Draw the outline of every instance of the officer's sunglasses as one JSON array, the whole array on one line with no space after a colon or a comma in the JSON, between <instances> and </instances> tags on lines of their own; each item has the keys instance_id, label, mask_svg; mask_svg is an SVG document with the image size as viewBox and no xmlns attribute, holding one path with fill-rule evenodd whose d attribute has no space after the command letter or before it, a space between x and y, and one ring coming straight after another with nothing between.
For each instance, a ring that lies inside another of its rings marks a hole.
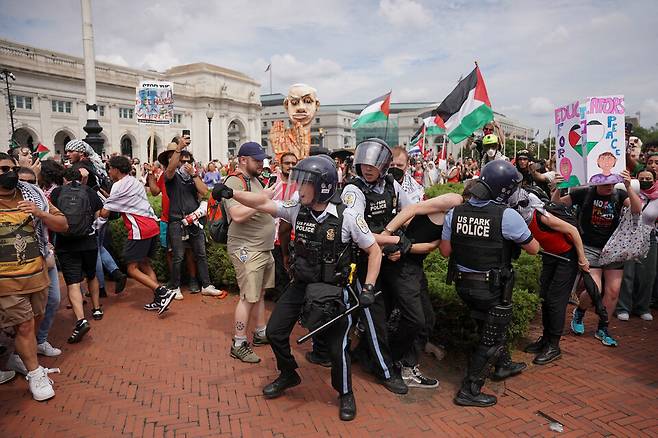
<instances>
[{"instance_id":1,"label":"officer's sunglasses","mask_svg":"<svg viewBox=\"0 0 658 438\"><path fill-rule=\"evenodd\" d=\"M20 166L0 166L0 171L1 169L2 173L6 173L12 171L18 172L20 168Z\"/></svg>"}]
</instances>

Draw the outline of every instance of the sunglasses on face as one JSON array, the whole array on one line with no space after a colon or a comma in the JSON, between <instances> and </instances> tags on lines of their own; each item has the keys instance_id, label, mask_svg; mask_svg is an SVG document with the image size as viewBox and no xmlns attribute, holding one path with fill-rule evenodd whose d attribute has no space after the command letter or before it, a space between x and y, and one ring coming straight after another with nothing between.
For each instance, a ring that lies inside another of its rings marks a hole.
<instances>
[{"instance_id":1,"label":"sunglasses on face","mask_svg":"<svg viewBox=\"0 0 658 438\"><path fill-rule=\"evenodd\" d=\"M22 181L26 183L35 184L36 184L36 180L34 179L22 179L18 178Z\"/></svg>"},{"instance_id":2,"label":"sunglasses on face","mask_svg":"<svg viewBox=\"0 0 658 438\"><path fill-rule=\"evenodd\" d=\"M185 164L187 163L191 163L191 160L180 160L180 162Z\"/></svg>"},{"instance_id":3,"label":"sunglasses on face","mask_svg":"<svg viewBox=\"0 0 658 438\"><path fill-rule=\"evenodd\" d=\"M20 168L20 166L0 166L0 171L1 169L2 173L6 173L13 170L14 172L18 172L18 171Z\"/></svg>"}]
</instances>

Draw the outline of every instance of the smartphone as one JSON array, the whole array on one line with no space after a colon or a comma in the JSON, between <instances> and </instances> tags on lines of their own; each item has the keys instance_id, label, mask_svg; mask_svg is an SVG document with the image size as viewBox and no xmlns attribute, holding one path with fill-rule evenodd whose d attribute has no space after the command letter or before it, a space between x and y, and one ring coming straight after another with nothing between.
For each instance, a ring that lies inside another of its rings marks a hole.
<instances>
[{"instance_id":1,"label":"smartphone","mask_svg":"<svg viewBox=\"0 0 658 438\"><path fill-rule=\"evenodd\" d=\"M182 135L185 136L190 136L191 131L188 129L183 129L182 131Z\"/></svg>"}]
</instances>

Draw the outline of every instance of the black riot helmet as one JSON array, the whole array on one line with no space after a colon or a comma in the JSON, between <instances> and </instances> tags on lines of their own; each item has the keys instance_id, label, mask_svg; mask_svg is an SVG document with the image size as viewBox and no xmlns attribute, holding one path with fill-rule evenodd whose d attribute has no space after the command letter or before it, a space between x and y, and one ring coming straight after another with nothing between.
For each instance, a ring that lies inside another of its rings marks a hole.
<instances>
[{"instance_id":1,"label":"black riot helmet","mask_svg":"<svg viewBox=\"0 0 658 438\"><path fill-rule=\"evenodd\" d=\"M498 203L506 203L509 198L518 188L523 178L514 165L507 161L501 160L495 160L486 164L482 169L480 176L470 189L471 195L482 200L492 200Z\"/></svg>"},{"instance_id":2,"label":"black riot helmet","mask_svg":"<svg viewBox=\"0 0 658 438\"><path fill-rule=\"evenodd\" d=\"M315 202L320 203L324 203L329 202L336 192L338 180L337 171L334 162L328 155L320 154L321 155L311 156L306 158L297 163L291 170L289 179L286 188L284 199L293 199L296 195L303 205L310 205ZM313 194L311 199L306 187L313 186Z\"/></svg>"},{"instance_id":3,"label":"black riot helmet","mask_svg":"<svg viewBox=\"0 0 658 438\"><path fill-rule=\"evenodd\" d=\"M393 155L391 149L385 141L377 138L369 138L360 142L356 147L354 155L354 164L358 175L362 176L360 165L364 164L376 167L379 171L379 179L384 178L392 160Z\"/></svg>"}]
</instances>

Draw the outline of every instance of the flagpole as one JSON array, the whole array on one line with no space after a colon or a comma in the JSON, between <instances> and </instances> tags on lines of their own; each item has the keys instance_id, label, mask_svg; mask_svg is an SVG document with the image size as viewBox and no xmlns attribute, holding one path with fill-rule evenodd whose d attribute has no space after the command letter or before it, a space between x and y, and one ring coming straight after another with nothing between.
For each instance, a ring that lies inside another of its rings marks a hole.
<instances>
[{"instance_id":1,"label":"flagpole","mask_svg":"<svg viewBox=\"0 0 658 438\"><path fill-rule=\"evenodd\" d=\"M272 67L270 62L269 75L270 91L270 95L273 94L272 79Z\"/></svg>"},{"instance_id":2,"label":"flagpole","mask_svg":"<svg viewBox=\"0 0 658 438\"><path fill-rule=\"evenodd\" d=\"M388 117L387 115L385 130L384 141L387 142L387 134L389 122L390 114Z\"/></svg>"}]
</instances>

